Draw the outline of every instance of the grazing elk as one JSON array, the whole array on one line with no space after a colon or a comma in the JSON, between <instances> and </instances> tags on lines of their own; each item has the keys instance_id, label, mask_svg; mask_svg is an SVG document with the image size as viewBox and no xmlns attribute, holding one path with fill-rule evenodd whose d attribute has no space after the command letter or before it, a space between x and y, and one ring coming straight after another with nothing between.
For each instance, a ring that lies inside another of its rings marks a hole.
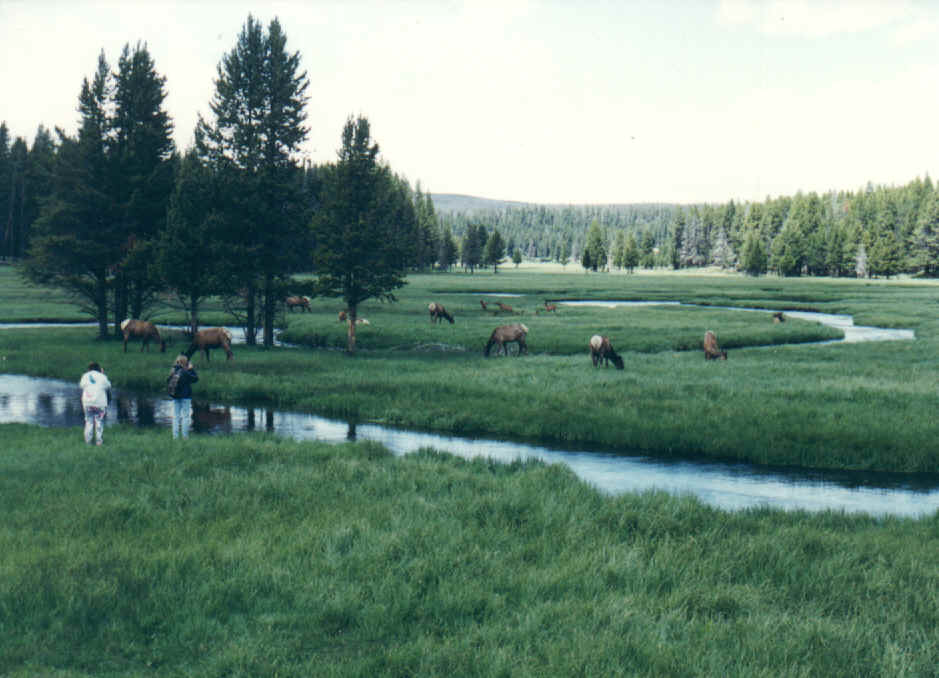
<instances>
[{"instance_id":1,"label":"grazing elk","mask_svg":"<svg viewBox=\"0 0 939 678\"><path fill-rule=\"evenodd\" d=\"M189 360L195 352L201 350L203 353L207 362L210 360L210 349L217 348L221 348L226 352L227 360L231 360L233 356L231 349L232 334L227 328L219 327L198 331L193 337L190 346L184 353Z\"/></svg>"},{"instance_id":2,"label":"grazing elk","mask_svg":"<svg viewBox=\"0 0 939 678\"><path fill-rule=\"evenodd\" d=\"M727 360L727 352L721 349L717 341L716 335L710 330L705 333L703 344L704 352L706 360Z\"/></svg>"},{"instance_id":3,"label":"grazing elk","mask_svg":"<svg viewBox=\"0 0 939 678\"><path fill-rule=\"evenodd\" d=\"M783 313L784 312L774 312L772 318L773 316L773 321L774 323L778 323L785 322L785 317Z\"/></svg>"},{"instance_id":4,"label":"grazing elk","mask_svg":"<svg viewBox=\"0 0 939 678\"><path fill-rule=\"evenodd\" d=\"M514 309L510 306L507 305L500 302L496 302L496 303L499 308L501 312L510 313L514 313Z\"/></svg>"},{"instance_id":5,"label":"grazing elk","mask_svg":"<svg viewBox=\"0 0 939 678\"><path fill-rule=\"evenodd\" d=\"M446 310L443 305L432 301L428 306L431 323L439 322L441 318L446 318L452 325L454 322L454 318Z\"/></svg>"},{"instance_id":6,"label":"grazing elk","mask_svg":"<svg viewBox=\"0 0 939 678\"><path fill-rule=\"evenodd\" d=\"M621 356L615 352L608 337L599 335L593 335L589 341L589 345L591 357L594 367L599 367L601 362L606 366L612 361L616 368L620 370L624 369L624 362Z\"/></svg>"},{"instance_id":7,"label":"grazing elk","mask_svg":"<svg viewBox=\"0 0 939 678\"><path fill-rule=\"evenodd\" d=\"M526 337L528 329L524 324L516 323L515 324L500 326L493 331L484 350L484 356L488 357L493 346L498 345L496 353L498 355L500 351L504 351L508 356L508 350L505 343L516 342L518 346L518 351L517 356L527 352Z\"/></svg>"},{"instance_id":8,"label":"grazing elk","mask_svg":"<svg viewBox=\"0 0 939 678\"><path fill-rule=\"evenodd\" d=\"M550 303L546 299L544 303L545 307L545 311L552 312L557 311L557 305L555 304Z\"/></svg>"},{"instance_id":9,"label":"grazing elk","mask_svg":"<svg viewBox=\"0 0 939 678\"><path fill-rule=\"evenodd\" d=\"M487 310L487 304L485 301L485 300L480 299L480 303L482 308L484 311Z\"/></svg>"},{"instance_id":10,"label":"grazing elk","mask_svg":"<svg viewBox=\"0 0 939 678\"><path fill-rule=\"evenodd\" d=\"M288 312L293 310L294 308L298 308L302 312L312 312L310 305L311 301L308 296L288 296L285 300L286 307Z\"/></svg>"},{"instance_id":11,"label":"grazing elk","mask_svg":"<svg viewBox=\"0 0 939 678\"><path fill-rule=\"evenodd\" d=\"M124 339L123 344L124 351L126 354L128 340L132 338L142 338L141 353L145 348L149 353L149 343L151 339L159 342L161 352L165 352L165 341L162 339L158 330L154 324L148 321L132 319L127 318L120 324Z\"/></svg>"}]
</instances>

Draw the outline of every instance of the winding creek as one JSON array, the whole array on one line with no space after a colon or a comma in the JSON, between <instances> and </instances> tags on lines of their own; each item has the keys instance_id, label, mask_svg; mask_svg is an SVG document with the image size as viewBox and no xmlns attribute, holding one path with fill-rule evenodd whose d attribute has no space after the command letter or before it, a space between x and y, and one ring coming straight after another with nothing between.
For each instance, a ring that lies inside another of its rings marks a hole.
<instances>
[{"instance_id":1,"label":"winding creek","mask_svg":"<svg viewBox=\"0 0 939 678\"><path fill-rule=\"evenodd\" d=\"M484 457L504 462L529 459L566 464L579 478L610 494L657 489L676 494L692 493L708 504L727 510L766 506L790 510L837 510L852 513L920 517L939 512L939 474L900 474L815 471L761 467L750 464L663 460L634 455L558 448L505 441L456 437L366 424L354 424L307 414L193 401L193 431L204 434L225 434L253 431L271 432L300 441L343 442L349 440L377 441L399 456L430 447L466 458ZM83 420L77 383L2 373L0 377L0 423L18 422L58 427L81 427ZM119 423L169 428L172 415L171 400L117 390L105 425ZM789 311L787 315L834 325L845 332L845 341L912 340L913 331L853 326L852 317ZM609 307L626 302L588 302Z\"/></svg>"}]
</instances>

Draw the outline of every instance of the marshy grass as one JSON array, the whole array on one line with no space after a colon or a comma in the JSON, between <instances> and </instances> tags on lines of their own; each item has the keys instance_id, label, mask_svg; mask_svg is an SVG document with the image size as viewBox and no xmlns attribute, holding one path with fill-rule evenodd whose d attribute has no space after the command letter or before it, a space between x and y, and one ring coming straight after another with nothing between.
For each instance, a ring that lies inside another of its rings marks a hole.
<instances>
[{"instance_id":1,"label":"marshy grass","mask_svg":"<svg viewBox=\"0 0 939 678\"><path fill-rule=\"evenodd\" d=\"M690 499L650 493L608 497L592 489L563 467L531 462L507 464L463 460L428 450L397 459L375 443L327 445L253 434L172 441L167 432L114 427L102 449L83 445L80 431L4 425L0 470L0 674L12 676L244 676L565 675L684 676L934 676L939 662L939 515L918 520L757 510L726 513Z\"/></svg>"}]
</instances>

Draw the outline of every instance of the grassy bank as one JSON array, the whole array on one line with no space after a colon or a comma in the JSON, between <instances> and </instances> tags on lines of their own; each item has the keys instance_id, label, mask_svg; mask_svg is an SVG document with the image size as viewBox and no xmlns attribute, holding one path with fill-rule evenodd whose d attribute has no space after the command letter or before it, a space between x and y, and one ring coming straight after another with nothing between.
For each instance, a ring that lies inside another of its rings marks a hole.
<instances>
[{"instance_id":1,"label":"grassy bank","mask_svg":"<svg viewBox=\"0 0 939 678\"><path fill-rule=\"evenodd\" d=\"M939 287L929 284L669 276L616 276L509 273L414 276L396 304L365 303L360 311L372 324L359 328L360 353L353 358L334 350L237 348L234 362L196 360L202 373L196 396L221 401L271 405L329 416L447 432L600 447L661 456L728 458L803 467L935 472L939 467L936 375L939 371ZM3 371L76 380L89 360L100 361L119 387L160 394L172 354L183 348L178 339L165 354L122 353L120 342L98 342L92 329L0 331ZM916 341L820 346L798 345L803 341L831 336L828 329L794 320L774 325L767 314L717 308L736 305L855 314L858 323L916 329ZM321 347L344 345L345 329L336 319L337 301L316 298L313 313L288 315L287 338ZM531 355L521 359L482 359L482 347L493 326L516 319L528 324ZM682 300L709 307L563 308L553 314L538 311L545 298L572 298ZM594 332L608 334L625 358L627 370L592 369L585 345ZM705 362L698 347L705 329L715 329L731 357L727 362ZM431 325L425 306L429 298L443 302L456 317L456 324ZM495 315L480 308L479 298L502 299L520 311L516 316ZM507 298L491 296L507 290L521 296Z\"/></svg>"},{"instance_id":2,"label":"grassy bank","mask_svg":"<svg viewBox=\"0 0 939 678\"><path fill-rule=\"evenodd\" d=\"M4 444L0 466L0 674L12 676L283 676L528 675L731 676L935 676L939 658L939 576L934 557L939 547L939 515L917 521L755 510L729 514L662 493L604 497L558 466L469 462L428 451L396 460L375 444L302 444L264 436L199 437L174 445L167 432L113 428L103 449L84 446L79 431L0 426Z\"/></svg>"}]
</instances>

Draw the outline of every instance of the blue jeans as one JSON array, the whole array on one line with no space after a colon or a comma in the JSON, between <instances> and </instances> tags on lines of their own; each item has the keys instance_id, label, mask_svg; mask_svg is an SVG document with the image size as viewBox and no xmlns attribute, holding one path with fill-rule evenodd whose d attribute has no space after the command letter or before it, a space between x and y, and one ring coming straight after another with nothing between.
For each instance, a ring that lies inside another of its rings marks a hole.
<instances>
[{"instance_id":1,"label":"blue jeans","mask_svg":"<svg viewBox=\"0 0 939 678\"><path fill-rule=\"evenodd\" d=\"M188 438L191 418L191 398L173 398L173 411L172 430L174 439L179 437Z\"/></svg>"}]
</instances>

